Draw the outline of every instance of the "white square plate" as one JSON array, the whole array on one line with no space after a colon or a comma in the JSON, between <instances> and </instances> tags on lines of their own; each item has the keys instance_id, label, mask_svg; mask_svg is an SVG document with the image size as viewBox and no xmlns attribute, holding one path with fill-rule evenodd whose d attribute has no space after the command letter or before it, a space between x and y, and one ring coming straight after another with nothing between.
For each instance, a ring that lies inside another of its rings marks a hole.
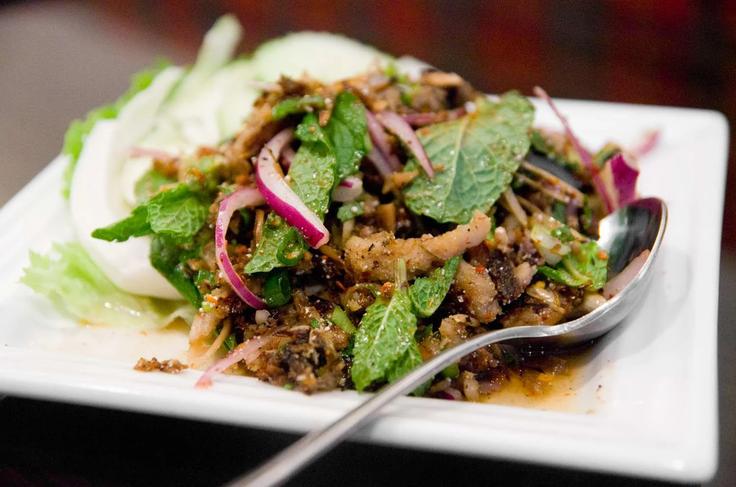
<instances>
[{"instance_id":1,"label":"white square plate","mask_svg":"<svg viewBox=\"0 0 736 487\"><path fill-rule=\"evenodd\" d=\"M657 265L654 283L640 308L620 327L603 339L578 376L575 393L568 397L563 411L413 398L400 399L360 435L362 439L382 443L691 482L704 481L715 473L717 453L716 333L720 235L727 150L727 122L721 114L707 111L561 100L560 106L586 143L595 148L608 140L632 145L646 129L660 129L663 135L655 151L641 161L640 194L661 196L669 205L670 223ZM49 303L18 283L29 249L46 251L52 242L73 239L60 191L61 165L52 164L0 211L0 391L10 394L289 431L304 431L329 422L363 398L352 391L305 396L242 377L220 377L209 391L192 387L200 373L189 371L177 376L133 371L132 366L139 356L179 357L187 346L183 332L157 334L83 327L60 315ZM536 119L542 124L555 124L547 108L540 108Z\"/></svg>"}]
</instances>

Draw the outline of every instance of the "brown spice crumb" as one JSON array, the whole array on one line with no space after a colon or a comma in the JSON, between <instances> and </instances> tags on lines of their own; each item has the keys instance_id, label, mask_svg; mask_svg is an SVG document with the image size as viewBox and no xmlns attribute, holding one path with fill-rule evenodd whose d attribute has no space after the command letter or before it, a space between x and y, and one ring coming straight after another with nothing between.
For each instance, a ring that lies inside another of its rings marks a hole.
<instances>
[{"instance_id":1,"label":"brown spice crumb","mask_svg":"<svg viewBox=\"0 0 736 487\"><path fill-rule=\"evenodd\" d=\"M134 366L134 369L143 372L160 371L165 373L176 374L181 373L183 370L188 368L188 366L175 359L169 359L160 361L155 357L148 359L141 357Z\"/></svg>"}]
</instances>

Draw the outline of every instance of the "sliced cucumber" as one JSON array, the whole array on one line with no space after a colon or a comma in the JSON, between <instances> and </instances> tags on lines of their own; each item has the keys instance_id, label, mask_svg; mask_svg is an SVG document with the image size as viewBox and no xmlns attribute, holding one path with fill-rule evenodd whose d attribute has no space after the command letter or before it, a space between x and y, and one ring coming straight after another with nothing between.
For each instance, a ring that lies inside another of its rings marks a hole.
<instances>
[{"instance_id":1,"label":"sliced cucumber","mask_svg":"<svg viewBox=\"0 0 736 487\"><path fill-rule=\"evenodd\" d=\"M394 58L372 47L342 36L330 33L305 31L291 34L269 41L258 48L253 55L253 62L258 78L267 81L275 81L282 75L297 78L306 73L313 78L325 82L332 82L356 75L377 66L383 66Z\"/></svg>"}]
</instances>

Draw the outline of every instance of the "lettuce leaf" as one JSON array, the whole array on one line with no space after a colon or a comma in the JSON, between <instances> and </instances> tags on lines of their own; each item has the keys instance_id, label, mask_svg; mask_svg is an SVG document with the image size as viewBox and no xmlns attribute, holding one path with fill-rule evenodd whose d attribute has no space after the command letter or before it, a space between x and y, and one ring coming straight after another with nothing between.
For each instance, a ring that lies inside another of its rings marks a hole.
<instances>
[{"instance_id":1,"label":"lettuce leaf","mask_svg":"<svg viewBox=\"0 0 736 487\"><path fill-rule=\"evenodd\" d=\"M21 282L50 300L59 310L85 322L103 325L148 328L159 328L165 326L179 316L189 320L193 315L193 309L179 301L172 301L136 296L122 291L115 286L97 266L77 242L54 244L51 251L46 255L30 252L30 265L24 269L24 274L21 278Z\"/></svg>"},{"instance_id":2,"label":"lettuce leaf","mask_svg":"<svg viewBox=\"0 0 736 487\"><path fill-rule=\"evenodd\" d=\"M152 83L154 78L165 68L171 65L168 60L159 60L151 67L145 69L133 75L128 90L114 102L91 110L84 119L73 120L65 133L62 153L68 156L69 161L64 173L62 192L65 198L69 197L71 182L78 159L84 146L85 139L96 123L100 120L116 118L120 110L138 93L146 89Z\"/></svg>"},{"instance_id":3,"label":"lettuce leaf","mask_svg":"<svg viewBox=\"0 0 736 487\"><path fill-rule=\"evenodd\" d=\"M439 222L467 223L475 211L488 212L495 201L509 185L522 157L528 152L530 144L529 133L534 115L534 108L527 99L517 93L512 92L504 95L496 102L478 98L476 111L456 120L431 125L418 130L417 134L436 170L435 178L430 179L422 172L404 191L407 206L413 213L430 217Z\"/></svg>"}]
</instances>

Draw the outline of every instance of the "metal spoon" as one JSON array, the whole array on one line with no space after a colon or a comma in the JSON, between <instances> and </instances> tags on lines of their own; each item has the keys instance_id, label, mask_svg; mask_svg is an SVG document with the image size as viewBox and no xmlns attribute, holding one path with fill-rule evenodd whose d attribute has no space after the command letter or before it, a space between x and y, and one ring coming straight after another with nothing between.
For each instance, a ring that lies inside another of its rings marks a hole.
<instances>
[{"instance_id":1,"label":"metal spoon","mask_svg":"<svg viewBox=\"0 0 736 487\"><path fill-rule=\"evenodd\" d=\"M444 351L411 372L398 381L385 387L361 404L328 426L309 433L254 470L228 484L234 486L267 486L280 485L334 446L365 425L389 402L412 391L445 368L473 351L497 342L514 339L554 340L570 345L599 337L614 328L639 303L652 276L651 270L665 231L667 219L667 208L664 202L656 198L647 198L632 202L603 219L600 223L598 244L609 253L609 279L621 272L631 261L645 250L649 250L649 256L635 277L617 294L595 310L575 320L553 326L522 326L487 332Z\"/></svg>"}]
</instances>

